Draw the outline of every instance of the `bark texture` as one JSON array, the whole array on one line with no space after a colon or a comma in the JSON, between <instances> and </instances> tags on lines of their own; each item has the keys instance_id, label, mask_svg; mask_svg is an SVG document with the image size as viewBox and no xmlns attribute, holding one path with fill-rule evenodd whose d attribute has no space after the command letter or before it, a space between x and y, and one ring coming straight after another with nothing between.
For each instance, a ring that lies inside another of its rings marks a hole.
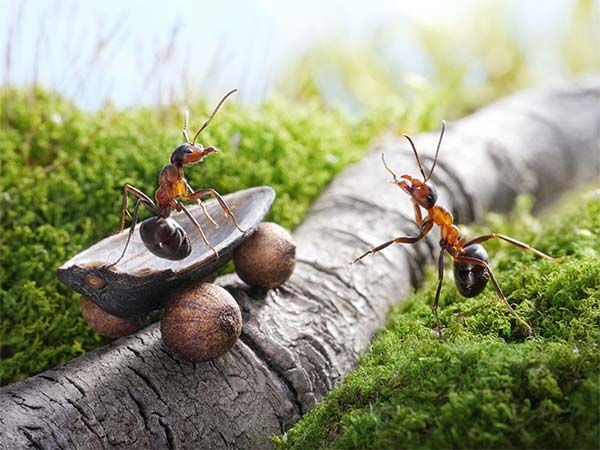
<instances>
[{"instance_id":1,"label":"bark texture","mask_svg":"<svg viewBox=\"0 0 600 450\"><path fill-rule=\"evenodd\" d=\"M114 448L164 449L219 448L267 448L269 434L283 432L328 393L355 364L359 353L367 349L373 333L384 324L387 308L400 301L421 278L423 265L438 251L436 233L416 246L394 246L350 268L347 263L366 249L400 235L416 234L411 204L405 194L391 184L380 160L381 150L398 174L418 175L413 156L405 140L391 137L375 148L364 160L343 172L314 205L306 221L294 232L298 261L294 275L283 287L273 290L250 289L233 275L221 278L218 283L228 289L241 305L244 322L242 336L229 355L205 364L188 363L172 355L161 342L158 324L107 347L87 354L65 365L3 388L0 394L1 449ZM457 224L476 220L484 210L508 210L520 192L532 192L542 208L576 185L600 178L600 79L590 79L519 93L496 103L464 119L448 125L433 183L438 187L439 201L453 211ZM439 132L413 136L426 167L430 167Z\"/></svg>"}]
</instances>

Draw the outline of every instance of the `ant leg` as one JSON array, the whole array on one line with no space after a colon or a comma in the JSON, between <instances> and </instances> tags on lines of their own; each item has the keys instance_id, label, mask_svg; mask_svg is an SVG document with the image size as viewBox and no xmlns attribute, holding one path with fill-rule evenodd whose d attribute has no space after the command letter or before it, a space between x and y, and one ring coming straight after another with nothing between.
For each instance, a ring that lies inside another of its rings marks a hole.
<instances>
[{"instance_id":1,"label":"ant leg","mask_svg":"<svg viewBox=\"0 0 600 450\"><path fill-rule=\"evenodd\" d=\"M437 287L433 305L432 304L432 309L434 313L436 321L436 330L441 338L443 338L442 332L442 328L439 320L438 313L438 306L441 289L443 280L444 270L444 260L443 262L444 249L442 248L439 255L438 264L438 285Z\"/></svg>"},{"instance_id":2,"label":"ant leg","mask_svg":"<svg viewBox=\"0 0 600 450\"><path fill-rule=\"evenodd\" d=\"M234 225L242 234L246 232L239 225L234 215L224 200L218 192L212 188L208 188L190 193L185 195L184 197L191 200L198 200L208 195L214 195L223 210L225 215L229 217Z\"/></svg>"},{"instance_id":3,"label":"ant leg","mask_svg":"<svg viewBox=\"0 0 600 450\"><path fill-rule=\"evenodd\" d=\"M421 226L423 221L422 217L422 213L419 205L415 201L411 199L413 204L415 214L415 218L416 222L419 227Z\"/></svg>"},{"instance_id":4,"label":"ant leg","mask_svg":"<svg viewBox=\"0 0 600 450\"><path fill-rule=\"evenodd\" d=\"M508 301L502 291L497 281L494 276L490 267L486 262L477 258L470 257L458 255L453 258L455 262L477 265L483 267L488 274L493 284L495 289L498 296L505 304L511 313L516 319L519 323L525 327L529 336L532 336L534 333L532 327L517 314Z\"/></svg>"},{"instance_id":5,"label":"ant leg","mask_svg":"<svg viewBox=\"0 0 600 450\"><path fill-rule=\"evenodd\" d=\"M200 225L190 212L185 207L181 202L177 202L177 209L183 211L193 224L199 233L203 241L208 248L212 251L215 256L218 256L218 251L211 245L206 236L202 230Z\"/></svg>"},{"instance_id":6,"label":"ant leg","mask_svg":"<svg viewBox=\"0 0 600 450\"><path fill-rule=\"evenodd\" d=\"M362 259L367 256L378 252L393 244L406 243L412 244L420 241L431 229L434 223L429 219L425 219L421 227L419 235L412 237L399 237L384 243L364 253L351 262L350 264L354 264Z\"/></svg>"},{"instance_id":7,"label":"ant leg","mask_svg":"<svg viewBox=\"0 0 600 450\"><path fill-rule=\"evenodd\" d=\"M126 184L123 189L123 202L122 206L121 215L120 228L118 233L120 233L124 230L125 222L125 215L129 214L127 209L128 203L128 193L132 193L141 200L144 205L151 211L158 216L162 216L162 212L147 195L140 190L128 184Z\"/></svg>"},{"instance_id":8,"label":"ant leg","mask_svg":"<svg viewBox=\"0 0 600 450\"><path fill-rule=\"evenodd\" d=\"M212 223L215 228L219 228L219 226L216 222L210 215L207 210L203 202L199 199L195 200L202 210L206 218ZM187 193L193 195L194 191L186 180L184 179L186 185Z\"/></svg>"},{"instance_id":9,"label":"ant leg","mask_svg":"<svg viewBox=\"0 0 600 450\"><path fill-rule=\"evenodd\" d=\"M106 267L109 268L117 264L121 261L125 254L136 226L138 218L139 208L143 201L142 199L138 199L135 206L133 215L132 220L126 242L125 246L121 254L117 260L111 264Z\"/></svg>"},{"instance_id":10,"label":"ant leg","mask_svg":"<svg viewBox=\"0 0 600 450\"><path fill-rule=\"evenodd\" d=\"M121 261L125 254L136 226L138 218L139 207L142 204L155 214L162 217L163 216L162 212L152 201L148 196L138 189L128 184L123 187L123 202L121 216L120 229L118 233L120 233L124 230L125 220L125 214L130 215L127 209L128 201L128 193L134 194L138 199L135 206L131 224L125 246L119 258L114 262L107 266L107 268L114 266Z\"/></svg>"},{"instance_id":11,"label":"ant leg","mask_svg":"<svg viewBox=\"0 0 600 450\"><path fill-rule=\"evenodd\" d=\"M212 223L215 228L219 228L219 226L217 222L211 217L206 208L203 202L199 199L197 201L198 206L199 205L207 219Z\"/></svg>"},{"instance_id":12,"label":"ant leg","mask_svg":"<svg viewBox=\"0 0 600 450\"><path fill-rule=\"evenodd\" d=\"M514 239L500 234L492 233L493 234L484 235L471 240L464 245L465 248L472 244L480 243L491 239L498 238L503 240L524 250L533 252L533 253L542 258L552 261L558 261L569 258L568 256L558 257L559 258L552 257L526 244Z\"/></svg>"}]
</instances>

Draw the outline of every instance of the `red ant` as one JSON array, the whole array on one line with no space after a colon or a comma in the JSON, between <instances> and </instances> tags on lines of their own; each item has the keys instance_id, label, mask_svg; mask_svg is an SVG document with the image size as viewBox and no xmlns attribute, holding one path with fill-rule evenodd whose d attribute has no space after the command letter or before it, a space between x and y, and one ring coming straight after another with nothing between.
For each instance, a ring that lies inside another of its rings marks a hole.
<instances>
[{"instance_id":1,"label":"red ant","mask_svg":"<svg viewBox=\"0 0 600 450\"><path fill-rule=\"evenodd\" d=\"M185 231L170 217L172 210L183 211L198 231L205 245L218 257L218 252L207 239L198 222L179 199L195 200L202 209L208 220L216 227L219 226L208 213L201 199L209 195L214 195L224 212L231 220L233 224L241 233L246 232L239 225L229 207L217 191L211 188L194 191L184 177L183 166L201 162L206 155L218 151L214 146L205 147L195 142L200 134L209 124L221 106L230 95L238 90L234 89L227 93L220 101L212 113L196 133L191 142L187 133L188 119L187 111L185 117L183 133L186 142L175 148L171 155L171 163L164 166L159 176L159 186L155 193L155 204L145 193L127 183L123 189L123 201L119 234L124 230L125 222L125 216L128 212L128 193L135 195L138 199L136 203L129 232L125 246L119 258L107 267L115 266L124 256L136 226L139 208L142 204L157 216L146 220L140 225L140 232L144 243L148 249L158 256L169 259L183 259L191 253L191 246Z\"/></svg>"},{"instance_id":2,"label":"red ant","mask_svg":"<svg viewBox=\"0 0 600 450\"><path fill-rule=\"evenodd\" d=\"M454 274L455 282L460 293L466 297L474 297L483 291L490 278L497 294L520 324L525 327L529 336L533 335L533 328L520 317L508 302L491 270L487 252L479 243L495 238L501 239L524 250L530 251L538 256L548 260L557 261L564 258L554 258L521 242L509 237L495 233L484 235L468 241L464 237L460 237L458 228L453 224L453 215L443 206L436 205L437 193L433 186L427 184L435 168L446 124L442 120L442 127L431 171L426 176L417 151L412 139L407 135L403 135L409 142L414 153L423 181L419 180L408 175L402 175L400 180L394 172L387 164L383 152L381 158L385 168L393 177L392 183L398 186L410 196L414 207L415 219L420 230L418 236L399 237L384 243L366 252L354 260L353 264L367 256L378 252L393 244L413 244L424 238L431 230L434 225L440 226L441 239L439 243L441 248L438 261L438 284L432 308L435 315L437 327L436 331L441 335L441 328L437 311L439 298L441 290L444 270L443 261L444 252L448 253L454 260ZM427 215L423 220L421 208L427 210Z\"/></svg>"}]
</instances>

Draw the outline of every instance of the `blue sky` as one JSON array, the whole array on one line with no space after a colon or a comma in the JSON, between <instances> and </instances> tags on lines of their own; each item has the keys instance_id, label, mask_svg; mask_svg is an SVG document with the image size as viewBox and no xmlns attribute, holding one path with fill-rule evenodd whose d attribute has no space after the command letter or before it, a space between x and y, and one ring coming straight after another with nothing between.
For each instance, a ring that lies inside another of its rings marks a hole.
<instances>
[{"instance_id":1,"label":"blue sky","mask_svg":"<svg viewBox=\"0 0 600 450\"><path fill-rule=\"evenodd\" d=\"M64 93L85 108L94 109L111 98L117 106L148 104L188 92L216 98L233 86L241 88L240 99L245 102L260 101L267 95L282 72L299 56L318 42L341 42L347 44L364 42L384 27L393 26L400 31L397 42L390 42L390 46L408 65L409 70L427 76L427 68L409 36L415 24L459 24L481 1L460 1L426 0L405 2L382 0L309 0L301 1L252 0L196 1L187 0L155 1L0 0L0 65L3 83L26 84L35 81ZM567 26L572 2L556 0L541 2L535 0L506 1L510 29L530 50L530 57L541 65L552 64L553 39ZM7 54L11 62L7 70Z\"/></svg>"}]
</instances>

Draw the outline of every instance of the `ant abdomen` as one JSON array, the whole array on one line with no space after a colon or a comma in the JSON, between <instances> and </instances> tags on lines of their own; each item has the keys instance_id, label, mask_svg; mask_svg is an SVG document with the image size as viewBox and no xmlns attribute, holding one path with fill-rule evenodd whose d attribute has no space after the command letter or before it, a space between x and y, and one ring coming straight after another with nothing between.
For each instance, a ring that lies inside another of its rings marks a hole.
<instances>
[{"instance_id":1,"label":"ant abdomen","mask_svg":"<svg viewBox=\"0 0 600 450\"><path fill-rule=\"evenodd\" d=\"M190 255L192 248L190 240L185 231L176 221L171 218L164 218L155 216L145 220L140 225L140 235L143 242L147 249L154 254L159 257L171 260L180 260L185 258Z\"/></svg>"},{"instance_id":2,"label":"ant abdomen","mask_svg":"<svg viewBox=\"0 0 600 450\"><path fill-rule=\"evenodd\" d=\"M481 293L485 287L489 277L482 266L473 264L458 262L454 261L454 277L457 288L462 295L467 298L474 297ZM472 257L484 261L489 265L489 260L487 252L483 246L479 244L473 244L462 249L460 256Z\"/></svg>"}]
</instances>

